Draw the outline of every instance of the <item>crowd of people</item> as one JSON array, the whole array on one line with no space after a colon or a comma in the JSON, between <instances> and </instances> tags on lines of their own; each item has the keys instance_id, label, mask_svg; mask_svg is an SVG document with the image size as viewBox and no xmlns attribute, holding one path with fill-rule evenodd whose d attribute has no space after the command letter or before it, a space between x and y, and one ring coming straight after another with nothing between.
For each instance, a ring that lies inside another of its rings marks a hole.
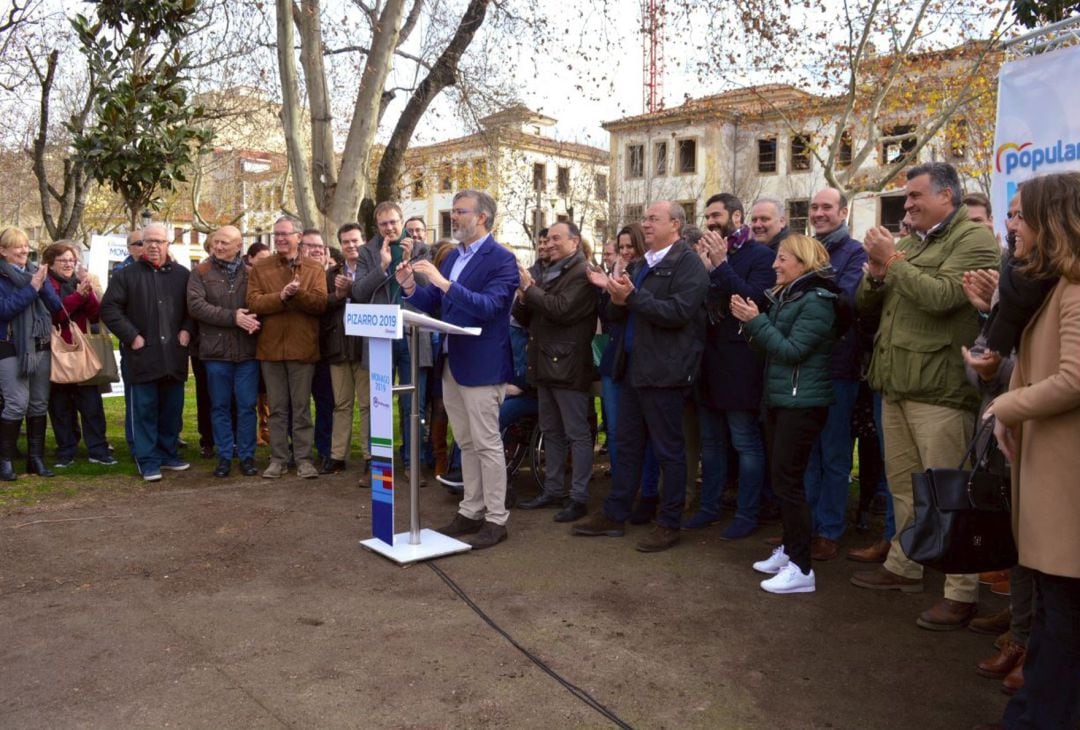
<instances>
[{"instance_id":1,"label":"crowd of people","mask_svg":"<svg viewBox=\"0 0 1080 730\"><path fill-rule=\"evenodd\" d=\"M527 268L492 237L497 203L483 191L458 191L450 214L453 240L429 247L423 219L404 219L400 205L383 201L373 211L378 233L365 243L359 223L341 225L330 249L320 232L285 214L273 226L273 250L257 243L244 253L241 231L226 225L208 237L207 257L189 271L170 256L168 229L154 222L128 236L130 257L114 271L103 295L78 264L79 248L66 241L52 244L33 265L26 236L12 227L0 232L0 479L15 479L15 444L25 419L29 473L51 476L43 454L47 413L56 435L55 469L71 465L81 437L92 462L113 465L97 386L49 384L51 325L88 331L102 322L120 340L127 398L126 439L143 480L190 466L178 455L186 378L196 374L202 454L218 458L214 476L257 475L256 444L267 441L271 457L261 476L314 478L350 469L355 411L360 410L358 479L363 487L370 461L368 357L362 339L346 335L342 312L346 302L399 304L481 333L425 337L418 353L403 338L392 346L395 379L408 384L414 357L421 375L414 392L427 414L420 453L438 478L463 492L457 512L439 531L481 549L507 540L509 513L503 431L520 413L535 413L544 439L545 477L541 493L516 505L525 510L552 508L574 535L622 537L627 523L654 525L635 547L653 553L677 546L683 531L707 529L734 511L718 535L723 541L749 538L773 514L783 526L770 554L752 565L770 594L809 593L816 589L814 563L837 558L844 533L856 439L862 495L887 494L886 532L874 545L849 551L848 558L877 566L852 574L852 585L875 591L921 592L924 568L906 557L898 536L914 520L911 476L929 468L959 465L981 419L993 419L998 469L1011 472L1013 519L1021 564L1010 572L1011 610L996 616L976 617L979 575L947 575L943 597L917 616L916 625L935 632L964 628L999 634L998 652L978 667L1013 693L1002 727L1069 727L1075 719L1080 663L1080 497L1070 485L1080 465L1074 445L1080 422L1080 173L1049 175L1024 183L1009 207L1005 247L995 238L991 207L985 196L963 193L955 168L934 161L907 170L904 227L899 237L881 226L855 241L847 227L848 201L838 189L822 189L810 201L811 236L788 229L780 201L762 197L748 207L730 192L709 197L700 230L674 201L657 201L604 245L598 263L574 222L559 222L544 231L536 262ZM610 487L600 501L591 492L598 431L610 458ZM409 462L409 432L404 428L400 457L405 470L424 468ZM411 403L407 394L399 399L403 425ZM596 424L595 391L601 396L602 424Z\"/></svg>"}]
</instances>

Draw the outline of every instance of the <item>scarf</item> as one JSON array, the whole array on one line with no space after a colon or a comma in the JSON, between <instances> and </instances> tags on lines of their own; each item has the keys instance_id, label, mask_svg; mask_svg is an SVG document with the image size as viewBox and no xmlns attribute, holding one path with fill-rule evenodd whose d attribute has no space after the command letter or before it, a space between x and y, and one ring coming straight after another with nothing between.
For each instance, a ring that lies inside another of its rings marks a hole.
<instances>
[{"instance_id":1,"label":"scarf","mask_svg":"<svg viewBox=\"0 0 1080 730\"><path fill-rule=\"evenodd\" d=\"M242 266L244 265L243 257L238 253L234 260L230 261L223 261L211 256L212 264L217 267L223 274L226 278L230 287L234 285Z\"/></svg>"},{"instance_id":2,"label":"scarf","mask_svg":"<svg viewBox=\"0 0 1080 730\"><path fill-rule=\"evenodd\" d=\"M51 269L48 275L60 283L59 295L62 300L76 291L79 282L75 276L65 277Z\"/></svg>"},{"instance_id":3,"label":"scarf","mask_svg":"<svg viewBox=\"0 0 1080 730\"><path fill-rule=\"evenodd\" d=\"M999 353L1004 357L1018 349L1022 332L1057 283L1059 277L1035 278L1018 270L1021 263L1014 257L1009 257L1002 269L999 281L999 301L993 309L985 326L987 348Z\"/></svg>"},{"instance_id":4,"label":"scarf","mask_svg":"<svg viewBox=\"0 0 1080 730\"><path fill-rule=\"evenodd\" d=\"M750 226L744 225L734 231L726 237L728 245L729 255L739 250L747 241L751 240L752 236Z\"/></svg>"},{"instance_id":5,"label":"scarf","mask_svg":"<svg viewBox=\"0 0 1080 730\"><path fill-rule=\"evenodd\" d=\"M819 242L831 253L833 247L847 239L849 236L849 230L846 222L842 222L840 226L832 232L825 235L816 237Z\"/></svg>"},{"instance_id":6,"label":"scarf","mask_svg":"<svg viewBox=\"0 0 1080 730\"><path fill-rule=\"evenodd\" d=\"M37 344L40 341L48 342L51 335L52 319L40 295L34 298L31 304L15 315L10 324L11 330L11 338L16 350L16 355L19 359L20 375L28 376L35 372L41 361L43 353L38 351ZM6 276L19 289L29 286L32 277L37 268L35 264L28 262L25 270L20 270L6 261L0 261L0 275Z\"/></svg>"},{"instance_id":7,"label":"scarf","mask_svg":"<svg viewBox=\"0 0 1080 730\"><path fill-rule=\"evenodd\" d=\"M550 265L542 271L540 283L546 285L558 278L569 267L584 259L584 254L578 251L563 260Z\"/></svg>"}]
</instances>

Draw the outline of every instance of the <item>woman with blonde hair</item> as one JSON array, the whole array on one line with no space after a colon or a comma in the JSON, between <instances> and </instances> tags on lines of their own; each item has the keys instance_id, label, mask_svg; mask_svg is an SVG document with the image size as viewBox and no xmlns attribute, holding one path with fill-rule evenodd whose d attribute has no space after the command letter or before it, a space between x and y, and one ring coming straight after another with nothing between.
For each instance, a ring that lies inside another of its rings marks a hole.
<instances>
[{"instance_id":1,"label":"woman with blonde hair","mask_svg":"<svg viewBox=\"0 0 1080 730\"><path fill-rule=\"evenodd\" d=\"M1014 306L1021 311L1030 307L1030 316L1020 338L1009 391L995 399L986 410L983 418L996 417L994 433L1000 448L1011 463L1012 517L1020 564L1034 572L1035 612L1023 667L1023 686L1006 707L1003 726L1013 728L1076 728L1080 695L1080 506L1080 450L1076 449L1080 432L1080 173L1072 172L1032 178L1021 186L1016 235L1016 258L1024 260L1017 269L1025 277L1054 283L1044 301L1017 302Z\"/></svg>"},{"instance_id":2,"label":"woman with blonde hair","mask_svg":"<svg viewBox=\"0 0 1080 730\"><path fill-rule=\"evenodd\" d=\"M51 357L51 313L61 309L61 302L52 286L46 285L47 266L40 267L29 261L29 238L21 229L9 227L0 232L0 358L0 388L5 402L0 416L0 480L12 481L17 478L12 464L17 440L23 418L27 419L27 472L47 477L55 475L44 464L44 445L50 385Z\"/></svg>"},{"instance_id":3,"label":"woman with blonde hair","mask_svg":"<svg viewBox=\"0 0 1080 730\"><path fill-rule=\"evenodd\" d=\"M761 588L772 593L799 593L815 591L815 576L811 566L812 519L804 488L804 475L814 443L824 427L829 406L834 402L829 363L833 343L851 317L833 277L828 252L816 239L794 233L781 242L773 268L777 275L776 286L766 294L771 304L767 313L760 313L754 301L734 294L729 304L733 316L741 322L743 335L765 355L765 429L772 486L781 504L783 542L768 559L753 563L754 570L773 576L761 582Z\"/></svg>"}]
</instances>

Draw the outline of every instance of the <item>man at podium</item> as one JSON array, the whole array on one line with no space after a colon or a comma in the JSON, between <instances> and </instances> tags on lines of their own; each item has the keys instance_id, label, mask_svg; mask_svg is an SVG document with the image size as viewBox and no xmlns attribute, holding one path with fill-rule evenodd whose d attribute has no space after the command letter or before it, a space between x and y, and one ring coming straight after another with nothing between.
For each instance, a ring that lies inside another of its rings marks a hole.
<instances>
[{"instance_id":1,"label":"man at podium","mask_svg":"<svg viewBox=\"0 0 1080 730\"><path fill-rule=\"evenodd\" d=\"M452 237L461 244L446 257L439 269L430 261L405 261L396 268L395 275L407 302L449 324L482 328L479 336L448 335L444 339L440 356L446 358L443 374L443 399L455 438L461 450L464 496L452 521L437 531L447 536L460 537L475 549L490 547L506 539L508 512L505 506L506 486L505 458L498 420L506 384L512 375L509 316L519 278L515 256L495 241L490 232L496 215L496 201L485 192L464 189L455 194L451 213ZM415 274L427 277L428 286L417 287Z\"/></svg>"}]
</instances>

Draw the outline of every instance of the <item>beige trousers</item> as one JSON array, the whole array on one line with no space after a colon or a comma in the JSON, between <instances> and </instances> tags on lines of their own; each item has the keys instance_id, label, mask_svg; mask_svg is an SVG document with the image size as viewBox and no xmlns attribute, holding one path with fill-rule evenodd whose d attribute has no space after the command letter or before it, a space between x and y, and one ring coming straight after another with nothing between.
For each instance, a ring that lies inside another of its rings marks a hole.
<instances>
[{"instance_id":1,"label":"beige trousers","mask_svg":"<svg viewBox=\"0 0 1080 730\"><path fill-rule=\"evenodd\" d=\"M330 363L330 370L334 400L332 427L331 458L347 462L351 449L351 442L353 426L353 409L355 403L358 407L360 416L360 438L361 452L365 460L370 459L370 380L369 371L361 368L359 361L339 363Z\"/></svg>"},{"instance_id":2,"label":"beige trousers","mask_svg":"<svg viewBox=\"0 0 1080 730\"><path fill-rule=\"evenodd\" d=\"M505 393L505 384L469 387L459 385L454 378L448 363L443 372L443 399L455 440L460 449L464 484L464 496L459 506L459 513L470 519L484 519L500 526L506 523L509 513L505 506L506 490L506 476L505 453L499 427L499 412Z\"/></svg>"},{"instance_id":3,"label":"beige trousers","mask_svg":"<svg viewBox=\"0 0 1080 730\"><path fill-rule=\"evenodd\" d=\"M911 475L929 468L944 467L955 468L960 464L973 432L974 415L966 411L912 401L895 401L883 400L882 423L884 437L886 474L892 495L897 532L885 565L889 571L907 578L921 579L924 567L912 561L904 554L900 545L900 534L912 522L914 515ZM978 576L974 574L950 574L945 577L944 598L962 602L976 602L978 595Z\"/></svg>"}]
</instances>

